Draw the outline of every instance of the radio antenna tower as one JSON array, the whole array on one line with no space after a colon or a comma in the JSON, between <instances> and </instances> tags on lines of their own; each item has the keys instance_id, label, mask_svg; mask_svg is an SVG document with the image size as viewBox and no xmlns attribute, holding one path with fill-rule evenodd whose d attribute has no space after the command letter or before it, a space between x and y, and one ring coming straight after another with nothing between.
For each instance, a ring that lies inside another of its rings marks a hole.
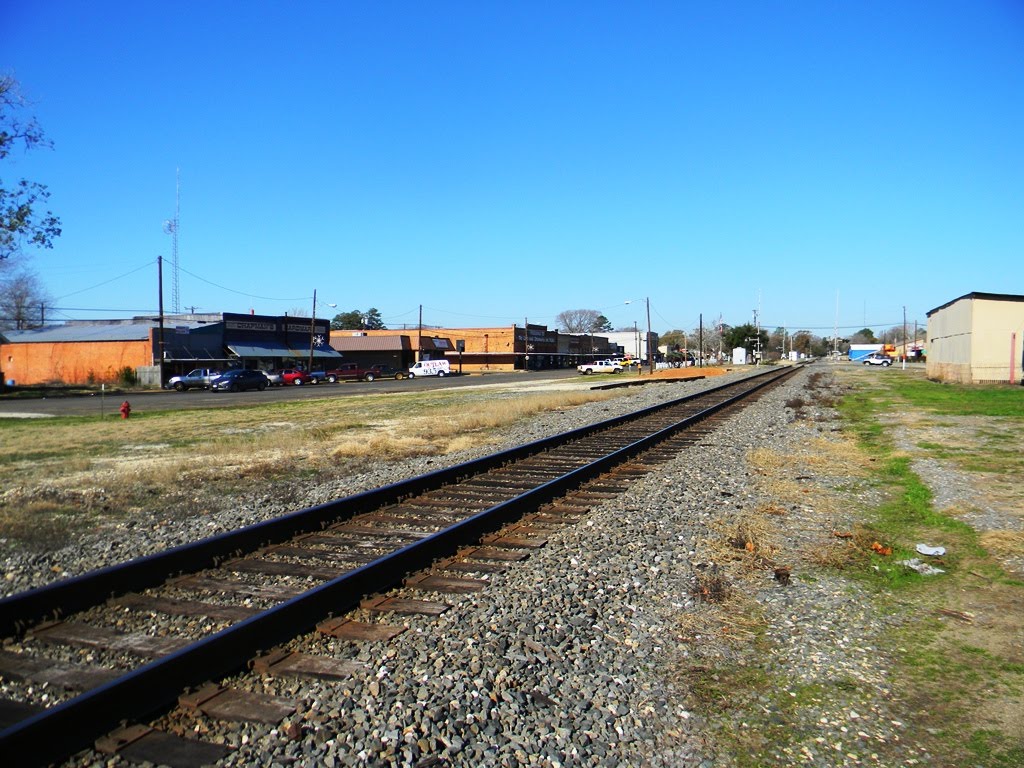
<instances>
[{"instance_id":1,"label":"radio antenna tower","mask_svg":"<svg viewBox=\"0 0 1024 768\"><path fill-rule=\"evenodd\" d=\"M172 235L172 309L173 314L180 314L179 266L178 236L180 208L180 167L176 171L176 203L174 219L164 221L164 233Z\"/></svg>"}]
</instances>

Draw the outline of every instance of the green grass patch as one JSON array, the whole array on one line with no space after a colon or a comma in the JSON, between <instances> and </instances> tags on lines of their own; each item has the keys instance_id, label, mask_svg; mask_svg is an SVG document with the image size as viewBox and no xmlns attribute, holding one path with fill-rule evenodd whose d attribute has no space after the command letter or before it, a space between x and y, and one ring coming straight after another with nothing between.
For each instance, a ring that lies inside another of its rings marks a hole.
<instances>
[{"instance_id":1,"label":"green grass patch","mask_svg":"<svg viewBox=\"0 0 1024 768\"><path fill-rule=\"evenodd\" d=\"M1013 447L1019 439L1018 423L1024 416L1024 392L1005 387L943 385L919 378L877 377L860 383L840 406L845 428L855 435L861 448L875 457L870 478L887 496L866 518L871 531L894 549L891 556L872 555L846 571L878 591L879 604L890 604L908 618L905 624L882 640L897 661L893 671L894 691L914 728L915 738L947 764L999 768L1024 765L1019 726L1024 677L1010 637L1020 637L1022 598L1020 581L1009 577L981 544L981 536L967 524L935 511L932 492L913 471L911 457L894 453L894 428L905 423L891 414L915 414L922 431L938 435L938 440L919 440L914 445L928 456L968 472L985 473L990 482L1017 477L1022 464L1020 452ZM896 564L913 556L944 569L942 576L922 576ZM945 545L948 553L939 559L919 556L913 548L917 542ZM956 418L921 423L921 412ZM939 442L949 433L950 443Z\"/></svg>"},{"instance_id":2,"label":"green grass patch","mask_svg":"<svg viewBox=\"0 0 1024 768\"><path fill-rule=\"evenodd\" d=\"M979 764L991 768L1018 768L1024 764L1024 746L1013 743L1003 734L997 731L986 729L982 729L971 732L965 745L967 750Z\"/></svg>"},{"instance_id":3,"label":"green grass patch","mask_svg":"<svg viewBox=\"0 0 1024 768\"><path fill-rule=\"evenodd\" d=\"M1024 387L1015 387L992 385L963 385L939 383L925 379L892 377L886 379L886 383L902 398L915 407L925 409L935 413L961 416L966 415L975 415L1005 418L1017 421L1024 421Z\"/></svg>"}]
</instances>

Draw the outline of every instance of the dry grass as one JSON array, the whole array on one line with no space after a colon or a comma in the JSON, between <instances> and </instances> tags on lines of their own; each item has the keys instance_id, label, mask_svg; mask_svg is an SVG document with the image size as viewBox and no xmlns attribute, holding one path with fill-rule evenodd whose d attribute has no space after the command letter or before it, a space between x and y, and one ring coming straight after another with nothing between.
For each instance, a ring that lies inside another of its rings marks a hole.
<instances>
[{"instance_id":1,"label":"dry grass","mask_svg":"<svg viewBox=\"0 0 1024 768\"><path fill-rule=\"evenodd\" d=\"M0 530L5 538L16 539L34 549L45 550L63 546L75 528L74 522L75 515L68 505L45 500L24 502L12 507L0 506Z\"/></svg>"},{"instance_id":2,"label":"dry grass","mask_svg":"<svg viewBox=\"0 0 1024 768\"><path fill-rule=\"evenodd\" d=\"M987 531L979 535L979 539L982 546L989 552L998 558L1018 556L1024 551L1024 531L1010 530Z\"/></svg>"},{"instance_id":3,"label":"dry grass","mask_svg":"<svg viewBox=\"0 0 1024 768\"><path fill-rule=\"evenodd\" d=\"M27 544L54 544L68 535L72 522L86 513L114 518L141 508L195 509L237 489L240 483L251 489L257 483L284 484L321 473L337 472L340 465L359 460L388 461L426 455L443 455L492 443L501 427L535 415L622 396L624 391L574 391L524 395L447 389L442 392L355 396L200 410L157 412L138 407L131 420L92 417L45 420L0 420L0 536ZM51 500L33 507L29 504L40 499Z\"/></svg>"},{"instance_id":4,"label":"dry grass","mask_svg":"<svg viewBox=\"0 0 1024 768\"><path fill-rule=\"evenodd\" d=\"M683 642L693 643L694 657L707 659L730 649L744 647L763 632L765 625L759 604L747 592L732 589L727 583L719 584L717 580L725 580L720 573L708 571L703 573L698 579L713 579L713 589L707 595L694 593L695 597L703 603L701 610L681 612L676 616L677 633ZM705 645L700 642L704 636L716 638L713 644ZM682 669L677 669L677 674L686 674Z\"/></svg>"},{"instance_id":5,"label":"dry grass","mask_svg":"<svg viewBox=\"0 0 1024 768\"><path fill-rule=\"evenodd\" d=\"M425 455L442 455L470 449L493 441L493 431L541 413L565 410L585 403L609 399L616 395L607 391L589 392L548 393L519 397L511 397L466 403L438 418L436 414L425 414L364 425L360 429L351 430L342 442L333 446L330 451L334 458L368 456L394 459Z\"/></svg>"},{"instance_id":6,"label":"dry grass","mask_svg":"<svg viewBox=\"0 0 1024 768\"><path fill-rule=\"evenodd\" d=\"M336 444L330 454L334 459L372 456L386 460L393 460L424 455L436 455L442 452L435 441L420 436L389 433L379 433L349 437Z\"/></svg>"},{"instance_id":7,"label":"dry grass","mask_svg":"<svg viewBox=\"0 0 1024 768\"><path fill-rule=\"evenodd\" d=\"M869 554L872 550L872 544L879 538L878 533L866 526L858 525L850 531L836 532L831 540L825 543L808 549L804 555L812 565L831 570L843 570L857 566L861 566L869 560Z\"/></svg>"},{"instance_id":8,"label":"dry grass","mask_svg":"<svg viewBox=\"0 0 1024 768\"><path fill-rule=\"evenodd\" d=\"M768 513L769 506L742 512L733 519L713 523L709 528L711 535L704 543L704 549L713 562L733 565L731 572L737 575L752 576L777 566L776 559L780 550L777 539L781 534L776 512Z\"/></svg>"},{"instance_id":9,"label":"dry grass","mask_svg":"<svg viewBox=\"0 0 1024 768\"><path fill-rule=\"evenodd\" d=\"M796 456L791 453L782 453L769 448L758 448L749 452L748 460L752 467L766 475L778 477L791 477L802 474L841 476L865 476L871 459L863 453L851 439L809 437L806 442L806 450Z\"/></svg>"}]
</instances>

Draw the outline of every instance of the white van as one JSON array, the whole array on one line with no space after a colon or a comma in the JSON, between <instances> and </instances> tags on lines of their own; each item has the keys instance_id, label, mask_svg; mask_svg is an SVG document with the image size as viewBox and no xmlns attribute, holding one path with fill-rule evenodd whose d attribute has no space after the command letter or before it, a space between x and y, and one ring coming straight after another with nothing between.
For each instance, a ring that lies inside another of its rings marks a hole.
<instances>
[{"instance_id":1,"label":"white van","mask_svg":"<svg viewBox=\"0 0 1024 768\"><path fill-rule=\"evenodd\" d=\"M417 363L408 369L409 377L413 378L417 376L436 376L443 377L450 374L450 365L448 360L424 360Z\"/></svg>"}]
</instances>

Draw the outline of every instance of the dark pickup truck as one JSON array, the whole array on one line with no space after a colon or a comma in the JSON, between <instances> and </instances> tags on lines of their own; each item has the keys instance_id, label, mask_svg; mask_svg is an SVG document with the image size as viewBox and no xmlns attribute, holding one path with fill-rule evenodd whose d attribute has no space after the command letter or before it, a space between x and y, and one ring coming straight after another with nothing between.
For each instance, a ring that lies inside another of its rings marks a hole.
<instances>
[{"instance_id":1,"label":"dark pickup truck","mask_svg":"<svg viewBox=\"0 0 1024 768\"><path fill-rule=\"evenodd\" d=\"M356 363L346 363L335 369L313 373L314 377L333 384L338 381L353 380L370 382L380 378L386 378L403 379L407 377L407 373L403 370L397 370L390 366L380 364L363 367Z\"/></svg>"}]
</instances>

